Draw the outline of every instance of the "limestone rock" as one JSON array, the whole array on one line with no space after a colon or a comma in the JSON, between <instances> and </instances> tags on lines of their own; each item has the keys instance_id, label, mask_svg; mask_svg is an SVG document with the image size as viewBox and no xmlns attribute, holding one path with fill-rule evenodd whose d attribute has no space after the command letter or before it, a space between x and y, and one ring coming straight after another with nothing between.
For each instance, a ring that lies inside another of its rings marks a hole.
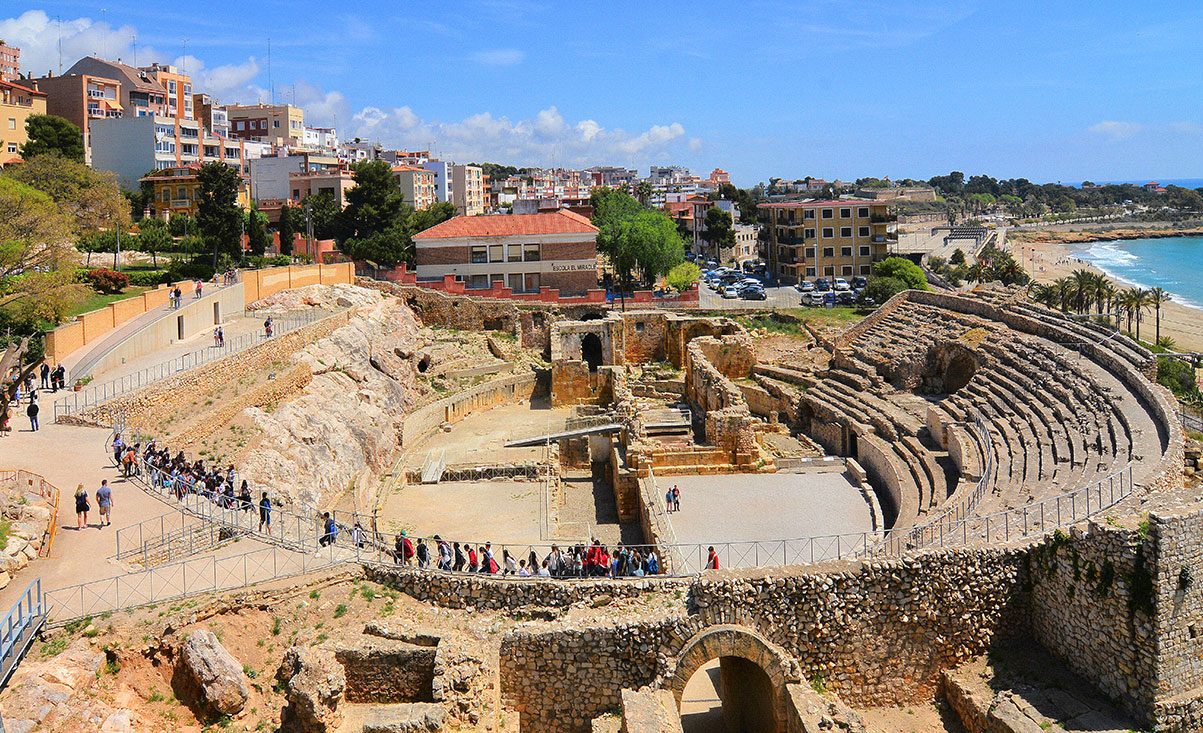
<instances>
[{"instance_id":1,"label":"limestone rock","mask_svg":"<svg viewBox=\"0 0 1203 733\"><path fill-rule=\"evenodd\" d=\"M242 666L220 643L211 631L199 630L191 634L182 647L182 663L199 687L205 703L218 713L233 714L240 712L248 699L249 692Z\"/></svg>"},{"instance_id":2,"label":"limestone rock","mask_svg":"<svg viewBox=\"0 0 1203 733\"><path fill-rule=\"evenodd\" d=\"M412 703L408 704L381 706L368 711L364 718L363 733L433 733L443 730L444 712L442 706L430 703Z\"/></svg>"},{"instance_id":3,"label":"limestone rock","mask_svg":"<svg viewBox=\"0 0 1203 733\"><path fill-rule=\"evenodd\" d=\"M294 730L300 733L323 733L336 729L343 718L339 707L344 698L346 679L343 667L329 650L293 646L287 650L276 678L285 683L288 706L285 710L284 721L286 730Z\"/></svg>"}]
</instances>

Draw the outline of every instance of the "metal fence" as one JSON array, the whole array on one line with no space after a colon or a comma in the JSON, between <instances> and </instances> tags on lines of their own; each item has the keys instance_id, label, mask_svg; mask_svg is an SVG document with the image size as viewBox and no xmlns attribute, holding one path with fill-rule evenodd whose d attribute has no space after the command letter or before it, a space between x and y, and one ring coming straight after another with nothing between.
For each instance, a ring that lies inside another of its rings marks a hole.
<instances>
[{"instance_id":1,"label":"metal fence","mask_svg":"<svg viewBox=\"0 0 1203 733\"><path fill-rule=\"evenodd\" d=\"M41 585L41 578L37 578L29 584L0 624L0 687L6 684L14 669L24 655L32 641L34 636L44 622L45 616L45 608Z\"/></svg>"},{"instance_id":2,"label":"metal fence","mask_svg":"<svg viewBox=\"0 0 1203 733\"><path fill-rule=\"evenodd\" d=\"M1179 416L1184 430L1188 432L1203 433L1203 408L1191 406L1178 402Z\"/></svg>"},{"instance_id":3,"label":"metal fence","mask_svg":"<svg viewBox=\"0 0 1203 733\"><path fill-rule=\"evenodd\" d=\"M207 556L154 567L142 571L96 580L45 592L44 601L48 615L55 624L104 613L180 599L191 595L235 589L301 574L333 566L349 559L332 550L318 554L295 552L273 546L227 557Z\"/></svg>"},{"instance_id":4,"label":"metal fence","mask_svg":"<svg viewBox=\"0 0 1203 733\"><path fill-rule=\"evenodd\" d=\"M76 414L127 393L137 390L174 375L239 352L266 341L268 337L264 333L254 332L230 339L221 347L207 346L115 379L97 384L90 384L79 391L69 393L54 402L55 419ZM273 335L281 335L315 322L331 315L328 311L313 309L273 316Z\"/></svg>"},{"instance_id":5,"label":"metal fence","mask_svg":"<svg viewBox=\"0 0 1203 733\"><path fill-rule=\"evenodd\" d=\"M14 470L0 471L0 484L12 484L39 495L46 503L50 510L49 518L42 537L42 543L38 551L38 557L49 557L57 531L58 525L57 519L60 496L60 490L40 475L23 470Z\"/></svg>"}]
</instances>

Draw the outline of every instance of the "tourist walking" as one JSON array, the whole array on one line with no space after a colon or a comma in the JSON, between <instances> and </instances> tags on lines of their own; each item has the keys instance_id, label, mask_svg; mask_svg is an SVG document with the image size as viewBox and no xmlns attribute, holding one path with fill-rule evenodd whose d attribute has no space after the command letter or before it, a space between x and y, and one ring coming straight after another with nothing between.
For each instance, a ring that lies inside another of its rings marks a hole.
<instances>
[{"instance_id":1,"label":"tourist walking","mask_svg":"<svg viewBox=\"0 0 1203 733\"><path fill-rule=\"evenodd\" d=\"M401 539L401 556L403 565L409 565L411 558L413 558L415 551L412 541L408 538L405 530L402 530L400 537Z\"/></svg>"},{"instance_id":2,"label":"tourist walking","mask_svg":"<svg viewBox=\"0 0 1203 733\"><path fill-rule=\"evenodd\" d=\"M508 549L503 549L503 558L504 568L503 575L517 574L517 565L513 556L509 553Z\"/></svg>"},{"instance_id":3,"label":"tourist walking","mask_svg":"<svg viewBox=\"0 0 1203 733\"><path fill-rule=\"evenodd\" d=\"M465 569L467 561L459 542L455 542L453 548L454 560L452 570L458 572Z\"/></svg>"},{"instance_id":4,"label":"tourist walking","mask_svg":"<svg viewBox=\"0 0 1203 733\"><path fill-rule=\"evenodd\" d=\"M399 534L395 536L393 558L394 556L394 563L399 565L403 563L404 552L402 538Z\"/></svg>"},{"instance_id":5,"label":"tourist walking","mask_svg":"<svg viewBox=\"0 0 1203 733\"><path fill-rule=\"evenodd\" d=\"M32 392L30 394L29 404L27 407L26 412L31 424L31 432L37 431L39 428L38 416L40 409Z\"/></svg>"},{"instance_id":6,"label":"tourist walking","mask_svg":"<svg viewBox=\"0 0 1203 733\"><path fill-rule=\"evenodd\" d=\"M111 525L111 511L115 504L107 479L102 480L100 488L96 492L96 499L101 520L100 527Z\"/></svg>"},{"instance_id":7,"label":"tourist walking","mask_svg":"<svg viewBox=\"0 0 1203 733\"><path fill-rule=\"evenodd\" d=\"M195 290L194 299L199 299L202 297L202 293L203 283L199 278L195 280L194 286Z\"/></svg>"},{"instance_id":8,"label":"tourist walking","mask_svg":"<svg viewBox=\"0 0 1203 733\"><path fill-rule=\"evenodd\" d=\"M468 548L468 564L467 571L475 573L479 571L479 559L475 549L469 545Z\"/></svg>"},{"instance_id":9,"label":"tourist walking","mask_svg":"<svg viewBox=\"0 0 1203 733\"><path fill-rule=\"evenodd\" d=\"M337 526L329 512L323 512L323 533L319 541L319 545L324 546L332 545L336 542Z\"/></svg>"},{"instance_id":10,"label":"tourist walking","mask_svg":"<svg viewBox=\"0 0 1203 733\"><path fill-rule=\"evenodd\" d=\"M65 389L65 367L60 363L52 372L52 391L56 392L60 389Z\"/></svg>"},{"instance_id":11,"label":"tourist walking","mask_svg":"<svg viewBox=\"0 0 1203 733\"><path fill-rule=\"evenodd\" d=\"M710 546L708 549L708 557L706 565L706 569L711 570L715 570L719 569L719 559L714 547Z\"/></svg>"},{"instance_id":12,"label":"tourist walking","mask_svg":"<svg viewBox=\"0 0 1203 733\"><path fill-rule=\"evenodd\" d=\"M429 555L429 550L423 538L419 538L417 544L416 550L417 566L421 569L428 567L430 558Z\"/></svg>"},{"instance_id":13,"label":"tourist walking","mask_svg":"<svg viewBox=\"0 0 1203 733\"><path fill-rule=\"evenodd\" d=\"M123 450L125 445L120 433L116 433L113 441L111 445L113 452L113 458L116 465L120 466Z\"/></svg>"},{"instance_id":14,"label":"tourist walking","mask_svg":"<svg viewBox=\"0 0 1203 733\"><path fill-rule=\"evenodd\" d=\"M264 532L266 527L266 532L269 536L272 534L271 527L271 502L265 490L262 494L259 504L260 521L259 522L259 532Z\"/></svg>"},{"instance_id":15,"label":"tourist walking","mask_svg":"<svg viewBox=\"0 0 1203 733\"><path fill-rule=\"evenodd\" d=\"M81 530L87 526L87 517L90 507L88 493L81 482L77 487L75 494L75 510L77 514L77 530Z\"/></svg>"},{"instance_id":16,"label":"tourist walking","mask_svg":"<svg viewBox=\"0 0 1203 733\"><path fill-rule=\"evenodd\" d=\"M667 513L672 513L674 504L673 498L673 491L671 488L666 491L665 496L665 505Z\"/></svg>"},{"instance_id":17,"label":"tourist walking","mask_svg":"<svg viewBox=\"0 0 1203 733\"><path fill-rule=\"evenodd\" d=\"M271 316L268 316L264 322L265 336L271 338L273 331L273 321Z\"/></svg>"},{"instance_id":18,"label":"tourist walking","mask_svg":"<svg viewBox=\"0 0 1203 733\"><path fill-rule=\"evenodd\" d=\"M240 509L244 512L250 512L253 508L253 500L248 483L245 479L242 482L238 499Z\"/></svg>"},{"instance_id":19,"label":"tourist walking","mask_svg":"<svg viewBox=\"0 0 1203 733\"><path fill-rule=\"evenodd\" d=\"M49 381L51 372L51 368L48 363L43 362L40 367L39 371L40 375L40 387L44 390L49 389Z\"/></svg>"},{"instance_id":20,"label":"tourist walking","mask_svg":"<svg viewBox=\"0 0 1203 733\"><path fill-rule=\"evenodd\" d=\"M673 513L679 512L680 508L680 491L678 486L674 485L672 489L673 499Z\"/></svg>"},{"instance_id":21,"label":"tourist walking","mask_svg":"<svg viewBox=\"0 0 1203 733\"><path fill-rule=\"evenodd\" d=\"M356 521L352 529L351 536L354 547L362 549L364 545L364 531L359 521Z\"/></svg>"}]
</instances>

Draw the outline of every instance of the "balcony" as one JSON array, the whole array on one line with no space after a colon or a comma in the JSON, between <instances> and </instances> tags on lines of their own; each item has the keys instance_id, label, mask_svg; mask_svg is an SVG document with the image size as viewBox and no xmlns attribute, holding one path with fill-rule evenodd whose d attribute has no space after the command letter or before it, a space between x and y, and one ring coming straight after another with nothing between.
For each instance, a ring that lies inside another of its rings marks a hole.
<instances>
[{"instance_id":1,"label":"balcony","mask_svg":"<svg viewBox=\"0 0 1203 733\"><path fill-rule=\"evenodd\" d=\"M897 214L875 214L870 217L870 224L885 224L892 223L897 221Z\"/></svg>"},{"instance_id":2,"label":"balcony","mask_svg":"<svg viewBox=\"0 0 1203 733\"><path fill-rule=\"evenodd\" d=\"M776 226L781 227L798 227L802 225L801 221L780 220L775 222Z\"/></svg>"}]
</instances>

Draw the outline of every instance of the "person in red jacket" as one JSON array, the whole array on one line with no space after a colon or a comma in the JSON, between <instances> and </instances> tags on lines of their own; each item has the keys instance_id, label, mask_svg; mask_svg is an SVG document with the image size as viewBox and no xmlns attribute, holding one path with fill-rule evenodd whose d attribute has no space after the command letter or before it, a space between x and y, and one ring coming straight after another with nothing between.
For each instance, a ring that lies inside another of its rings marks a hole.
<instances>
[{"instance_id":1,"label":"person in red jacket","mask_svg":"<svg viewBox=\"0 0 1203 733\"><path fill-rule=\"evenodd\" d=\"M714 547L710 545L708 552L708 557L706 567L709 570L715 570L719 569L719 562L717 554Z\"/></svg>"}]
</instances>

